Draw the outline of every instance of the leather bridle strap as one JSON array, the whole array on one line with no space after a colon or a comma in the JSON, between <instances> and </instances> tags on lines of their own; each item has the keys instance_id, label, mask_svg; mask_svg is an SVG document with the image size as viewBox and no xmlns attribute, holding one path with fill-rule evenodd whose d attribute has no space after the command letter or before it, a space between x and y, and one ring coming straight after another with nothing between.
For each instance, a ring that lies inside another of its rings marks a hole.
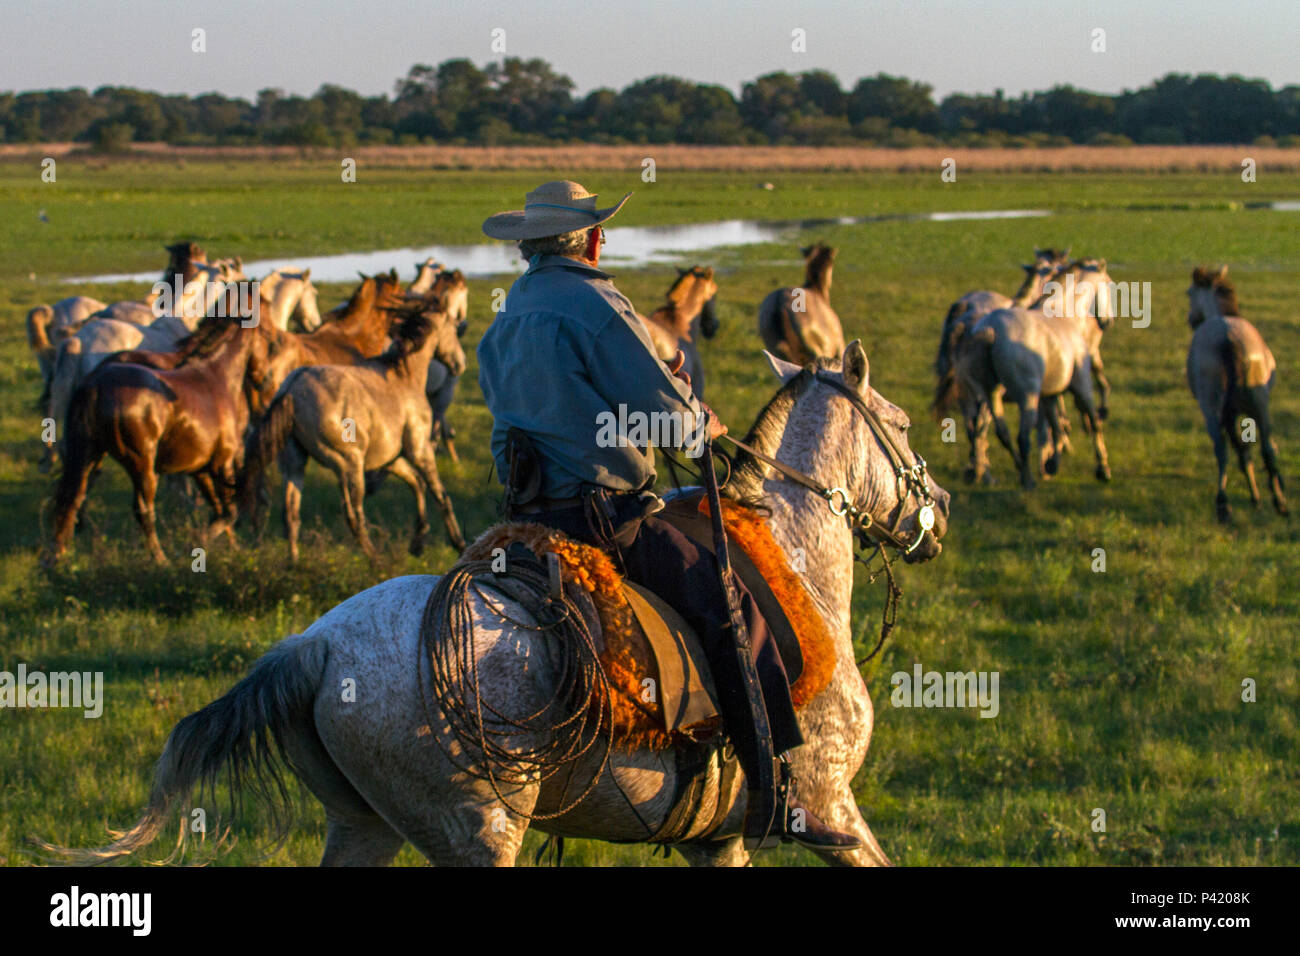
<instances>
[{"instance_id":1,"label":"leather bridle strap","mask_svg":"<svg viewBox=\"0 0 1300 956\"><path fill-rule=\"evenodd\" d=\"M910 468L906 463L906 457L873 410L852 390L840 382L818 371L816 379L838 391L864 419L873 435L891 461L899 483L899 505L893 526L888 528L876 522L865 507L853 502L844 488L831 488L759 451L752 446L727 434L720 437L772 468L788 479L812 491L827 501L833 514L846 516L854 532L888 544L908 555L915 550L934 523L933 500L929 492L925 460L918 457ZM909 543L898 532L906 499L914 494L921 500L920 531L915 540Z\"/></svg>"}]
</instances>

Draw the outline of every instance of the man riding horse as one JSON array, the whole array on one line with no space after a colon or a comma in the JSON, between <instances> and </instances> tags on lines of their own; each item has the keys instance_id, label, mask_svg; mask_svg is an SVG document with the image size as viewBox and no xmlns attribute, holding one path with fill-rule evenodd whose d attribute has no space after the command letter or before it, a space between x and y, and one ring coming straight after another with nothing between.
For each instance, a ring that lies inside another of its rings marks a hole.
<instances>
[{"instance_id":1,"label":"man riding horse","mask_svg":"<svg viewBox=\"0 0 1300 956\"><path fill-rule=\"evenodd\" d=\"M598 266L605 239L602 225L618 212L630 194L611 207L597 208L595 195L573 181L548 182L527 194L524 209L492 215L482 226L488 237L516 241L528 265L478 346L479 381L494 422L491 446L510 518L541 524L607 551L630 579L667 600L698 633L713 673L724 723L751 788L760 778L760 753L782 753L803 743L780 653L748 589L734 579L771 731L771 742L759 739L737 652L717 557L655 514L665 507L655 492L654 442L609 441L601 421L677 421L685 424L673 431L678 448L700 442L699 427L706 427L710 439L727 431L707 407L693 396L678 353L671 369L656 357L649 335L634 308ZM769 833L817 849L855 849L859 839L831 829L791 796ZM754 810L765 801L751 790L744 835L752 842L766 837L767 820Z\"/></svg>"}]
</instances>

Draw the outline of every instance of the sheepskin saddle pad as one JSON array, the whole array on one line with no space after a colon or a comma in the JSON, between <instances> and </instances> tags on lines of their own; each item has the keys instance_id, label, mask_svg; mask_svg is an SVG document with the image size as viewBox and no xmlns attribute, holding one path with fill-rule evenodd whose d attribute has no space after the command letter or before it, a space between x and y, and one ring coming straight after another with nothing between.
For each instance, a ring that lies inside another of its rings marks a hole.
<instances>
[{"instance_id":1,"label":"sheepskin saddle pad","mask_svg":"<svg viewBox=\"0 0 1300 956\"><path fill-rule=\"evenodd\" d=\"M552 528L515 520L490 527L464 551L463 560L488 561L519 542L545 563L547 552L557 555L566 587L575 586L591 600L599 626L599 658L612 692L611 709L615 747L628 750L643 748L666 749L681 741L705 739L721 731L716 690L702 646L696 634L662 597L625 580L604 550L573 540ZM799 709L828 685L835 666L834 646L824 622L760 514L738 504L724 500L723 510L733 568L752 594L778 645L790 681L794 706ZM678 497L658 517L670 521L701 546L713 550L707 501L697 497Z\"/></svg>"}]
</instances>

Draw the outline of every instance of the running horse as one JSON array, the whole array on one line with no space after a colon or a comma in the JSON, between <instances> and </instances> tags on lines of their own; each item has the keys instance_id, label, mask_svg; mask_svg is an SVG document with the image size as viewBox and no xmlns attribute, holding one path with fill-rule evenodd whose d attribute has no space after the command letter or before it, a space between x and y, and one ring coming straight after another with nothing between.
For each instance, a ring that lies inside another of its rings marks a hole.
<instances>
[{"instance_id":1,"label":"running horse","mask_svg":"<svg viewBox=\"0 0 1300 956\"><path fill-rule=\"evenodd\" d=\"M1187 382L1203 415L1205 426L1213 444L1218 468L1218 487L1215 501L1218 520L1227 523L1232 515L1226 494L1227 458L1224 435L1232 442L1254 506L1258 507L1261 499L1249 446L1238 426L1239 417L1253 422L1270 483L1274 507L1281 516L1289 514L1279 467L1269 408L1270 393L1276 376L1276 360L1259 332L1251 323L1241 317L1235 290L1224 266L1217 270L1201 267L1195 269L1187 292L1189 299L1188 321L1194 332L1186 363Z\"/></svg>"},{"instance_id":2,"label":"running horse","mask_svg":"<svg viewBox=\"0 0 1300 956\"><path fill-rule=\"evenodd\" d=\"M55 490L55 536L41 557L44 564L53 565L66 553L92 478L109 455L120 463L130 476L134 491L134 512L154 560L161 564L166 559L157 536L154 502L159 474L191 474L214 511L208 534L226 531L233 538L235 476L242 457L242 436L253 412L260 411L272 347L264 325L244 326L248 318L237 304L247 291L231 286L225 294L226 306L202 321L188 344L187 359L174 369L153 369L129 363L104 363L74 392L66 420L66 460Z\"/></svg>"},{"instance_id":3,"label":"running horse","mask_svg":"<svg viewBox=\"0 0 1300 956\"><path fill-rule=\"evenodd\" d=\"M776 289L764 299L759 308L758 329L767 351L801 366L819 357L836 358L844 348L844 337L840 319L829 303L836 249L819 242L801 250L807 266L802 287Z\"/></svg>"},{"instance_id":4,"label":"running horse","mask_svg":"<svg viewBox=\"0 0 1300 956\"><path fill-rule=\"evenodd\" d=\"M687 269L678 269L678 276L666 293L666 302L648 316L641 316L660 360L672 363L680 349L684 357L683 371L687 372L694 395L702 401L704 394L704 371L696 340L697 334L711 340L719 329L715 303L718 289L712 268L697 265Z\"/></svg>"},{"instance_id":5,"label":"running horse","mask_svg":"<svg viewBox=\"0 0 1300 956\"><path fill-rule=\"evenodd\" d=\"M742 774L724 787L718 774L684 774L675 748L588 748L543 780L532 777L494 789L476 760L473 773L460 768L478 746L455 732L446 713L475 705L501 726L525 728L503 736L501 746L522 759L541 753L563 756L555 724L528 726L573 684L573 643L552 639L522 604L497 591L468 591L472 641L423 622L439 576L410 574L359 593L270 650L228 693L174 727L157 766L149 804L137 823L104 848L79 851L43 847L80 863L120 858L146 847L165 828L174 831L193 790L229 777L286 810L282 775L289 767L324 805L329 827L322 865L387 865L408 841L437 865L512 865L530 827L554 834L621 842L644 842L668 820L683 778L699 781L710 835L673 844L692 864L743 865L749 860L740 839L747 798ZM851 786L872 740L873 704L856 662L850 623L856 533L867 527L905 539L909 563L937 557L947 525L948 495L931 480L908 446L908 416L870 387L867 355L855 340L838 360L802 368L768 356L781 385L744 439L757 455L739 453L724 492L770 534L777 552L804 560L797 581L827 637L825 683L805 704L800 718L809 742L791 753L801 800L833 827L860 837L860 849L822 854L828 862L845 865L888 865L888 859L865 821ZM471 684L430 686L430 647L454 654L477 675ZM789 477L788 472L840 489L829 496ZM346 677L365 692L346 702L337 691ZM900 457L916 462L900 481Z\"/></svg>"}]
</instances>

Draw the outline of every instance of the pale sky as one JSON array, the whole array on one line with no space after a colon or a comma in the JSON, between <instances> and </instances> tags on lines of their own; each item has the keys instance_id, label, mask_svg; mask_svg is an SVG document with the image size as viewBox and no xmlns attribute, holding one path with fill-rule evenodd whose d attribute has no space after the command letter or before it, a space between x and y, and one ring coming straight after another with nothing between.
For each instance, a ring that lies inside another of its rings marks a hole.
<instances>
[{"instance_id":1,"label":"pale sky","mask_svg":"<svg viewBox=\"0 0 1300 956\"><path fill-rule=\"evenodd\" d=\"M505 30L506 56L541 57L575 81L578 94L663 73L738 90L742 82L774 70L828 69L848 88L859 78L882 71L930 82L939 97L951 92L990 92L1001 86L1010 96L1064 82L1103 93L1141 86L1169 71L1231 73L1264 78L1277 87L1300 82L1300 0L1089 0L1085 3L1055 3L1050 0L812 0L801 2L694 0L531 0L509 4L488 0L76 0L0 0L0 91L121 85L172 93L218 92L250 98L267 86L307 95L328 81L370 95L389 92L411 65L465 56L481 66L502 56L490 48L493 29ZM191 52L191 31L206 29L207 53ZM806 30L807 52L791 51L791 31ZM1106 53L1091 52L1093 29L1106 30Z\"/></svg>"}]
</instances>

